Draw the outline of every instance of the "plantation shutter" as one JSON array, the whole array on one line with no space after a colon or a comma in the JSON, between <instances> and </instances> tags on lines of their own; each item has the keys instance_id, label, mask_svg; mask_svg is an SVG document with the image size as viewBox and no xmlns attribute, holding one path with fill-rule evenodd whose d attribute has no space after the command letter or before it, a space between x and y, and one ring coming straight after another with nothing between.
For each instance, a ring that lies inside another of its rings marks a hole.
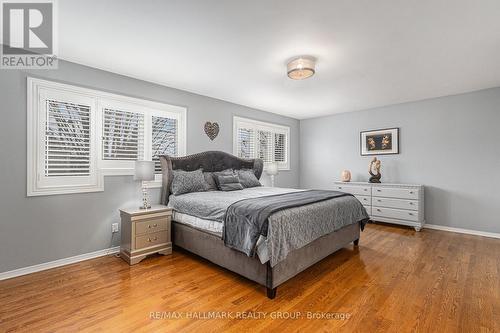
<instances>
[{"instance_id":1,"label":"plantation shutter","mask_svg":"<svg viewBox=\"0 0 500 333\"><path fill-rule=\"evenodd\" d=\"M246 159L254 158L256 149L255 145L256 141L255 135L255 131L251 128L239 127L237 130L237 152L238 150L237 156L241 158L248 158Z\"/></svg>"},{"instance_id":2,"label":"plantation shutter","mask_svg":"<svg viewBox=\"0 0 500 333\"><path fill-rule=\"evenodd\" d=\"M269 131L258 130L258 158L262 159L265 163L270 163L274 161L273 150L274 152L274 146L273 133Z\"/></svg>"},{"instance_id":3,"label":"plantation shutter","mask_svg":"<svg viewBox=\"0 0 500 333\"><path fill-rule=\"evenodd\" d=\"M282 162L280 163L286 162L286 135L282 133L275 133L274 136L274 161L277 162Z\"/></svg>"},{"instance_id":4,"label":"plantation shutter","mask_svg":"<svg viewBox=\"0 0 500 333\"><path fill-rule=\"evenodd\" d=\"M284 169L288 168L288 143L289 129L288 127L261 122L243 118L235 117L234 122L234 127L235 133L233 146L234 148L234 154L241 158L249 158L247 159L260 158L266 164L277 162L279 168Z\"/></svg>"},{"instance_id":5,"label":"plantation shutter","mask_svg":"<svg viewBox=\"0 0 500 333\"><path fill-rule=\"evenodd\" d=\"M103 160L123 160L128 161L142 160L144 157L144 114L116 110L108 108L104 108L103 113L102 153L103 155Z\"/></svg>"},{"instance_id":6,"label":"plantation shutter","mask_svg":"<svg viewBox=\"0 0 500 333\"><path fill-rule=\"evenodd\" d=\"M91 172L91 111L90 106L52 100L46 100L45 152L44 175L50 177L89 176Z\"/></svg>"},{"instance_id":7,"label":"plantation shutter","mask_svg":"<svg viewBox=\"0 0 500 333\"><path fill-rule=\"evenodd\" d=\"M152 159L155 163L155 174L161 174L161 166L159 156L164 155L177 156L178 152L178 120L176 119L158 116L152 116Z\"/></svg>"}]
</instances>

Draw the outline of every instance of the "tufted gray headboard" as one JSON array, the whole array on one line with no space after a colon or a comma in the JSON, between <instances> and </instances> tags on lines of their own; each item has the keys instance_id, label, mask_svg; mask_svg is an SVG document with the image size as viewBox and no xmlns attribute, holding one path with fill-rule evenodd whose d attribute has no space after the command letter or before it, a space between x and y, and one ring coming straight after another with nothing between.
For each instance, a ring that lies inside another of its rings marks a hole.
<instances>
[{"instance_id":1,"label":"tufted gray headboard","mask_svg":"<svg viewBox=\"0 0 500 333\"><path fill-rule=\"evenodd\" d=\"M263 169L263 161L260 159L243 159L222 151L207 151L201 153L180 157L173 157L166 155L160 156L162 171L163 182L162 187L161 203L167 205L170 194L170 188L172 180L172 170L178 170L193 171L201 168L206 172L216 172L231 168L234 169L253 169L255 176L260 179Z\"/></svg>"}]
</instances>

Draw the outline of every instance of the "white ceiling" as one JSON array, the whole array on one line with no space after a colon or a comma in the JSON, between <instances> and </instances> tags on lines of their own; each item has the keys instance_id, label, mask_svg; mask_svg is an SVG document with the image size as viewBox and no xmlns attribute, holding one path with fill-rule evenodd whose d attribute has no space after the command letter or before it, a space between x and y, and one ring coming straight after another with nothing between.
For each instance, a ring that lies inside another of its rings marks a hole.
<instances>
[{"instance_id":1,"label":"white ceiling","mask_svg":"<svg viewBox=\"0 0 500 333\"><path fill-rule=\"evenodd\" d=\"M59 56L66 60L244 105L301 119L477 90L500 85L500 1L496 0L342 0L309 1L281 0L179 0L175 1L59 0ZM286 77L286 60L301 54L316 56L318 60L316 76L303 81L292 81Z\"/></svg>"}]
</instances>

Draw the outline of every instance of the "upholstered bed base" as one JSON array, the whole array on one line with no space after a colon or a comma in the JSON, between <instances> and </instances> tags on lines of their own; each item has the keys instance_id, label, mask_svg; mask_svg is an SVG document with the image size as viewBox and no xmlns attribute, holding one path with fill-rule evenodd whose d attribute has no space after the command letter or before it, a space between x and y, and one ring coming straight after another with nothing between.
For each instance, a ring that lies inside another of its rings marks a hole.
<instances>
[{"instance_id":1,"label":"upholstered bed base","mask_svg":"<svg viewBox=\"0 0 500 333\"><path fill-rule=\"evenodd\" d=\"M271 268L269 264L261 264L258 258L251 258L242 253L226 247L220 237L174 221L172 225L173 233L173 244L202 257L216 264L241 275L266 287L268 297L272 299L276 294L276 288L283 283L314 264L352 242L357 245L360 235L360 228L359 223L352 224L322 237L307 245L290 253L285 260Z\"/></svg>"},{"instance_id":2,"label":"upholstered bed base","mask_svg":"<svg viewBox=\"0 0 500 333\"><path fill-rule=\"evenodd\" d=\"M241 275L266 287L268 298L274 298L276 294L276 288L281 284L322 259L354 241L356 246L359 239L360 231L359 223L352 224L330 234L324 236L307 245L288 254L285 260L272 267L268 264L261 264L258 258L251 258L242 253L225 246L220 237L173 221L172 225L174 245L181 247L214 263ZM161 203L167 205L169 201L170 189L173 177L173 170L193 171L201 169L205 172L212 172L221 171L229 168L234 169L252 169L255 175L259 179L263 170L263 161L259 159L242 159L221 151L209 151L182 157L160 156L162 168L163 180Z\"/></svg>"}]
</instances>

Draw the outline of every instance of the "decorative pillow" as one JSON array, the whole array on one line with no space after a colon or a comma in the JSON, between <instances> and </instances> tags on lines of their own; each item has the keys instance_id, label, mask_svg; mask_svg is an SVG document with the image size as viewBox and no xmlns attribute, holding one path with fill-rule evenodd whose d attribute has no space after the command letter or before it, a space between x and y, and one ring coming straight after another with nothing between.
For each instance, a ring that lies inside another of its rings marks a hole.
<instances>
[{"instance_id":1,"label":"decorative pillow","mask_svg":"<svg viewBox=\"0 0 500 333\"><path fill-rule=\"evenodd\" d=\"M203 172L203 174L205 178L205 180L208 186L207 189L207 191L217 191L218 189L217 184L214 178L214 176L212 172Z\"/></svg>"},{"instance_id":2,"label":"decorative pillow","mask_svg":"<svg viewBox=\"0 0 500 333\"><path fill-rule=\"evenodd\" d=\"M261 184L255 175L252 169L241 169L236 171L240 182L244 188L249 188L253 187L262 186Z\"/></svg>"},{"instance_id":3,"label":"decorative pillow","mask_svg":"<svg viewBox=\"0 0 500 333\"><path fill-rule=\"evenodd\" d=\"M242 184L239 183L239 179L237 175L224 175L223 174L215 176L217 180L218 186L221 191L225 191L242 190L243 188Z\"/></svg>"},{"instance_id":4,"label":"decorative pillow","mask_svg":"<svg viewBox=\"0 0 500 333\"><path fill-rule=\"evenodd\" d=\"M233 169L226 169L222 171L212 172L212 175L217 187L217 190L219 190L218 176L221 175L228 176L234 176L235 174Z\"/></svg>"},{"instance_id":5,"label":"decorative pillow","mask_svg":"<svg viewBox=\"0 0 500 333\"><path fill-rule=\"evenodd\" d=\"M171 190L172 194L177 195L193 192L202 192L207 191L208 185L203 174L201 169L189 172L181 170L173 170L173 178L171 186Z\"/></svg>"}]
</instances>

